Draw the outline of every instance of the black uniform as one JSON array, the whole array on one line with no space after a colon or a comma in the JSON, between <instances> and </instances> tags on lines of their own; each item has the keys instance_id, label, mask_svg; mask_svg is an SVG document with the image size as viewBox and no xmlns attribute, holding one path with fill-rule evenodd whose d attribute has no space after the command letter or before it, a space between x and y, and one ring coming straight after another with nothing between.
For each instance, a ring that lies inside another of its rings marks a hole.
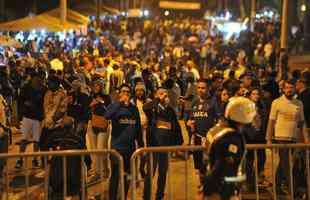
<instances>
[{"instance_id":1,"label":"black uniform","mask_svg":"<svg viewBox=\"0 0 310 200\"><path fill-rule=\"evenodd\" d=\"M233 196L239 193L239 188L238 183L245 181L246 177L244 171L244 161L246 152L245 145L245 141L243 135L236 130L237 129L231 128L226 124L218 124L208 132L207 141L208 139L208 152L209 156L208 165L208 175L204 178L203 189L204 195L208 196L214 194L220 195L223 200L229 200Z\"/></svg>"}]
</instances>

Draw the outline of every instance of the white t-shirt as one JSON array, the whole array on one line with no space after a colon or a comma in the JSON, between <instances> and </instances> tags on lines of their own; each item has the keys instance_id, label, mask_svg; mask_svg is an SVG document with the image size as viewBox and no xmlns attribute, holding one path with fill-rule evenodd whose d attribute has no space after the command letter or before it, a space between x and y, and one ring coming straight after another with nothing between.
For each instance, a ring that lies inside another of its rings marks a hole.
<instances>
[{"instance_id":1,"label":"white t-shirt","mask_svg":"<svg viewBox=\"0 0 310 200\"><path fill-rule=\"evenodd\" d=\"M146 128L148 124L147 116L145 114L143 110L143 102L138 99L137 100L137 104L136 104L140 115L141 125L143 128Z\"/></svg>"},{"instance_id":2,"label":"white t-shirt","mask_svg":"<svg viewBox=\"0 0 310 200\"><path fill-rule=\"evenodd\" d=\"M283 95L273 101L269 118L271 120L275 120L275 125L274 136L273 138L277 140L281 140L296 141L298 138L298 123L305 120L304 119L304 115L303 106L302 102L296 99L289 100Z\"/></svg>"}]
</instances>

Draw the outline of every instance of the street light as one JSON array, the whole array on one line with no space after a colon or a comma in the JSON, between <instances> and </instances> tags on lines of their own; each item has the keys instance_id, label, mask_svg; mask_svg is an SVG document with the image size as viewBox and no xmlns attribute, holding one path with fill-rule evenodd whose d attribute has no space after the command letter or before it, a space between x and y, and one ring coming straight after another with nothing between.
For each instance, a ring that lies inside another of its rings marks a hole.
<instances>
[{"instance_id":1,"label":"street light","mask_svg":"<svg viewBox=\"0 0 310 200\"><path fill-rule=\"evenodd\" d=\"M149 16L149 10L144 10L143 13L144 16L147 17Z\"/></svg>"},{"instance_id":2,"label":"street light","mask_svg":"<svg viewBox=\"0 0 310 200\"><path fill-rule=\"evenodd\" d=\"M164 13L165 16L169 16L170 13L167 9Z\"/></svg>"},{"instance_id":3,"label":"street light","mask_svg":"<svg viewBox=\"0 0 310 200\"><path fill-rule=\"evenodd\" d=\"M307 8L305 4L304 3L301 7L301 11L304 12L308 9Z\"/></svg>"}]
</instances>

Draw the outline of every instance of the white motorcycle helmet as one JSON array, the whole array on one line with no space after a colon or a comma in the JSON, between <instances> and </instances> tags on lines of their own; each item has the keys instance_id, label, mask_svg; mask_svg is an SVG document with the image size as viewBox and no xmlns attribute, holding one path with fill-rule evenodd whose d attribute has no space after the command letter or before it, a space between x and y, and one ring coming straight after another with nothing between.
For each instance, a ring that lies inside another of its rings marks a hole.
<instances>
[{"instance_id":1,"label":"white motorcycle helmet","mask_svg":"<svg viewBox=\"0 0 310 200\"><path fill-rule=\"evenodd\" d=\"M252 123L256 115L256 108L255 103L248 99L249 98L241 97L232 97L229 101L226 107L225 112L225 118L239 123L246 124Z\"/></svg>"}]
</instances>

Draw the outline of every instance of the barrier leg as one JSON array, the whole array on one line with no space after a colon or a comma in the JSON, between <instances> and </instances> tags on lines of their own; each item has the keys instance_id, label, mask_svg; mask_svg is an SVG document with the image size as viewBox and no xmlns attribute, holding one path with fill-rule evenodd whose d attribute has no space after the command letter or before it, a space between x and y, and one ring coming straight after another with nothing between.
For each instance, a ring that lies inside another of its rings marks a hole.
<instances>
[{"instance_id":1,"label":"barrier leg","mask_svg":"<svg viewBox=\"0 0 310 200\"><path fill-rule=\"evenodd\" d=\"M254 178L255 180L256 200L259 200L259 195L258 180L258 164L257 153L257 149L255 149L254 152L254 158L255 174L255 178Z\"/></svg>"}]
</instances>

